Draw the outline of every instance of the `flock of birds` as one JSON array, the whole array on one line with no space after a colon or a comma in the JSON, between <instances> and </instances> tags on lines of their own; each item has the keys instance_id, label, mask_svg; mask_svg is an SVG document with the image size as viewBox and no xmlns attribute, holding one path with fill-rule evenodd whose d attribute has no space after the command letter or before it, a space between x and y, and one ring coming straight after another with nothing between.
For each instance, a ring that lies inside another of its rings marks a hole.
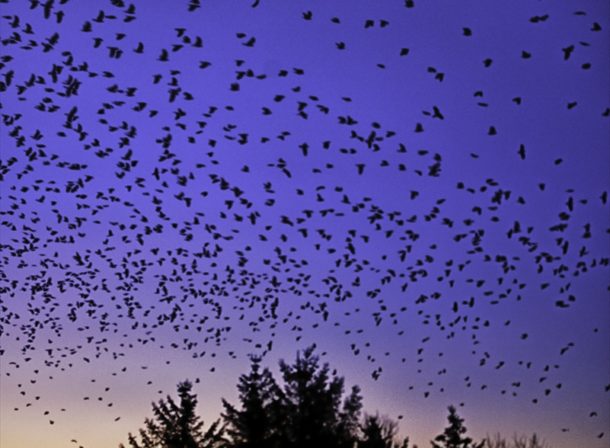
<instances>
[{"instance_id":1,"label":"flock of birds","mask_svg":"<svg viewBox=\"0 0 610 448\"><path fill-rule=\"evenodd\" d=\"M154 346L170 360L176 353L203 360L211 372L221 369L219 358L271 353L278 340L292 340L298 346L321 332L335 334L374 380L382 381L389 358L411 366L426 380L408 388L429 398L447 388L493 388L487 380L500 370L514 367L517 377L493 393L518 397L527 383L534 405L562 389L560 370L578 344L571 340L559 341L551 354L526 353L532 330L519 322L534 308L552 323L590 299L575 292L599 271L608 273L607 223L595 218L608 212L608 190L580 191L554 171L570 164L576 154L542 154L525 141L497 156L513 162L511 175L478 150L450 154L434 140L445 131L455 134L466 118L452 115L450 80L457 70L411 60L428 49L397 43L391 53L366 52L382 62L359 57L353 60L374 74L410 69L434 100L397 127L388 116L366 105L361 92L348 92L349 80L327 88L312 58L300 65L272 60L275 42L250 31L221 30L211 36L193 17L217 14L211 2L173 2L166 29L150 32L150 4L117 0L82 4L65 0L30 1L2 4L0 87L2 94L0 315L3 377L17 378L21 403L13 411L37 406L51 425L65 410L45 407L35 383L99 361L115 366L112 376L127 372L125 360L142 346ZM313 4L293 17L278 18L298 25L351 30L328 42L331 31L316 32L315 52L334 54L336 70L364 33L381 33L400 26L401 17L378 17L374 6L366 13L344 7L345 15L332 15ZM596 70L595 55L588 52L602 30L601 20L577 10L568 15L581 37L552 45L553 56L577 77ZM498 102L488 83L468 94L473 117L492 117ZM468 348L473 370L466 378L455 379L449 360L452 344ZM519 27L549 27L556 16L544 12L525 16ZM495 337L510 338L523 352L522 359L493 349ZM255 20L276 2L257 0L238 7ZM481 147L492 147L503 126L488 124L480 133ZM468 24L451 31L460 42L477 39L478 27ZM530 98L517 91L500 107L525 108ZM85 393L83 400L112 408L107 386L98 397ZM468 70L484 73L493 68L496 58L484 57ZM517 66L537 57L532 50L514 48ZM609 107L589 112L592 120L608 127ZM395 1L407 15L422 7L416 0ZM576 96L565 101L566 112L589 107ZM536 173L527 164L547 164L548 171L536 178L519 173ZM314 43L295 40L295 58L300 48ZM581 323L586 334L604 331ZM587 418L599 418L599 408L589 409ZM595 437L606 440L601 420ZM610 385L598 386L607 398Z\"/></svg>"}]
</instances>

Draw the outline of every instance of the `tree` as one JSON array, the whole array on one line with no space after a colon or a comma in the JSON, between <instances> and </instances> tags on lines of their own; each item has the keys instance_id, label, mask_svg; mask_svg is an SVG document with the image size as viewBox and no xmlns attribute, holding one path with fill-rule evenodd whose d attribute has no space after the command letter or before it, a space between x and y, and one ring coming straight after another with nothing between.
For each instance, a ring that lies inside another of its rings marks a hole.
<instances>
[{"instance_id":1,"label":"tree","mask_svg":"<svg viewBox=\"0 0 610 448\"><path fill-rule=\"evenodd\" d=\"M406 438L401 443L395 439L398 431L398 423L386 417L380 417L378 413L374 415L365 415L361 427L362 434L360 442L358 444L358 448L408 448L410 439Z\"/></svg>"},{"instance_id":2,"label":"tree","mask_svg":"<svg viewBox=\"0 0 610 448\"><path fill-rule=\"evenodd\" d=\"M534 433L529 437L515 434L511 442L497 433L494 437L487 436L483 441L483 447L486 448L548 448L549 446L544 440L540 440L538 436Z\"/></svg>"},{"instance_id":3,"label":"tree","mask_svg":"<svg viewBox=\"0 0 610 448\"><path fill-rule=\"evenodd\" d=\"M314 446L335 447L352 447L357 440L358 423L362 405L359 387L353 387L349 396L342 402L344 391L344 379L329 371L329 364L319 365L319 357L314 354L315 346L310 346L302 354L298 351L296 361L292 366L280 360L280 369L284 382L284 386L278 399L283 420L280 433L282 447L309 448Z\"/></svg>"},{"instance_id":4,"label":"tree","mask_svg":"<svg viewBox=\"0 0 610 448\"><path fill-rule=\"evenodd\" d=\"M231 440L231 446L237 448L259 448L277 446L277 428L282 423L278 421L278 407L277 398L279 394L279 389L270 371L266 368L261 370L260 363L261 359L257 357L251 357L251 368L249 374L240 376L238 384L239 398L242 406L239 410L223 399L224 412L222 416L227 424L227 433Z\"/></svg>"},{"instance_id":5,"label":"tree","mask_svg":"<svg viewBox=\"0 0 610 448\"><path fill-rule=\"evenodd\" d=\"M484 444L483 442L477 444L469 437L465 436L467 428L463 425L464 419L459 416L454 406L449 406L449 415L448 417L449 425L442 434L438 435L431 443L433 448L483 448Z\"/></svg>"},{"instance_id":6,"label":"tree","mask_svg":"<svg viewBox=\"0 0 610 448\"><path fill-rule=\"evenodd\" d=\"M192 385L189 381L178 383L178 393L180 401L178 405L169 395L165 400L152 404L154 419L146 418L145 423L145 428L139 430L140 442L138 442L135 436L129 433L128 441L130 448L216 448L221 446L223 441L223 428L217 419L204 434L203 429L204 423L196 413L197 399L195 394L191 393ZM120 447L125 448L121 443Z\"/></svg>"}]
</instances>

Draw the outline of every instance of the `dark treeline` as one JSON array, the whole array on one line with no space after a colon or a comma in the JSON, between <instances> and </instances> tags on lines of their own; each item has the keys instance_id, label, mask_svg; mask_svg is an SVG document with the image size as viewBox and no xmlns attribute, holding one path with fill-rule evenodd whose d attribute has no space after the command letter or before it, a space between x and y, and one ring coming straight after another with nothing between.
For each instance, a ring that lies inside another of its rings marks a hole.
<instances>
[{"instance_id":1,"label":"dark treeline","mask_svg":"<svg viewBox=\"0 0 610 448\"><path fill-rule=\"evenodd\" d=\"M239 405L234 405L223 399L224 410L220 418L204 429L204 423L196 413L197 397L192 392L192 385L188 380L178 385L178 402L170 397L153 404L153 417L145 420L144 427L135 435L130 433L128 437L129 448L418 448L410 443L409 438L398 438L398 422L378 413L370 414L363 411L361 391L356 385L346 392L343 379L326 364L321 365L313 346L298 354L293 365L280 360L281 383L275 379L269 369L262 367L260 358L252 357L250 371L238 379ZM477 442L467 436L463 420L450 405L447 427L430 442L433 448L542 448L547 446L536 437L515 437L510 441L498 436Z\"/></svg>"}]
</instances>

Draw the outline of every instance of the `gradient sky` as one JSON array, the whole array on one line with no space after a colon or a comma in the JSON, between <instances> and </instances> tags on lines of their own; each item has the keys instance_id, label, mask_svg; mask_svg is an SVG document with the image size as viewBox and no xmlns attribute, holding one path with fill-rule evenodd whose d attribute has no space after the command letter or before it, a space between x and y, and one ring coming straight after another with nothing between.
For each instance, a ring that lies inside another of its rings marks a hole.
<instances>
[{"instance_id":1,"label":"gradient sky","mask_svg":"<svg viewBox=\"0 0 610 448\"><path fill-rule=\"evenodd\" d=\"M83 446L89 448L117 446L150 415L151 402L174 392L177 381L196 378L201 413L208 424L219 415L221 397L235 401L237 377L248 368L247 353L264 353L264 363L272 368L312 342L349 385L361 385L366 409L400 419L400 430L422 447L445 427L448 404L456 404L472 436L537 432L555 447L610 447L610 306L608 301L610 121L609 3L605 1L413 1L277 1L205 0L191 12L188 1L85 1L44 2L32 9L26 0L1 3L1 204L1 371L0 444L1 448Z\"/></svg>"}]
</instances>

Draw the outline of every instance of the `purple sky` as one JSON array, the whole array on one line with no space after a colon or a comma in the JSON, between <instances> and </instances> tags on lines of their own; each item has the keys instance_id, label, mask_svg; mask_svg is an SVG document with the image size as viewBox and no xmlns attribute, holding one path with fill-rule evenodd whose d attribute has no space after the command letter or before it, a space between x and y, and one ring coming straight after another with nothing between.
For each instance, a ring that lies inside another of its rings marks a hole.
<instances>
[{"instance_id":1,"label":"purple sky","mask_svg":"<svg viewBox=\"0 0 610 448\"><path fill-rule=\"evenodd\" d=\"M446 406L456 404L472 436L537 432L556 448L610 446L610 306L608 301L610 121L610 4L602 1L415 1L411 8L402 1L262 1L205 0L191 13L188 0L132 2L56 1L30 8L30 2L14 1L0 5L2 46L1 69L1 317L0 444L1 448L83 446L89 448L116 446L150 414L150 402L174 392L177 381L199 378L196 386L206 423L218 417L221 397L235 401L237 376L247 370L247 353L265 353L264 364L273 367L313 342L348 383L362 386L365 409L400 419L401 432L423 447L446 426Z\"/></svg>"}]
</instances>

